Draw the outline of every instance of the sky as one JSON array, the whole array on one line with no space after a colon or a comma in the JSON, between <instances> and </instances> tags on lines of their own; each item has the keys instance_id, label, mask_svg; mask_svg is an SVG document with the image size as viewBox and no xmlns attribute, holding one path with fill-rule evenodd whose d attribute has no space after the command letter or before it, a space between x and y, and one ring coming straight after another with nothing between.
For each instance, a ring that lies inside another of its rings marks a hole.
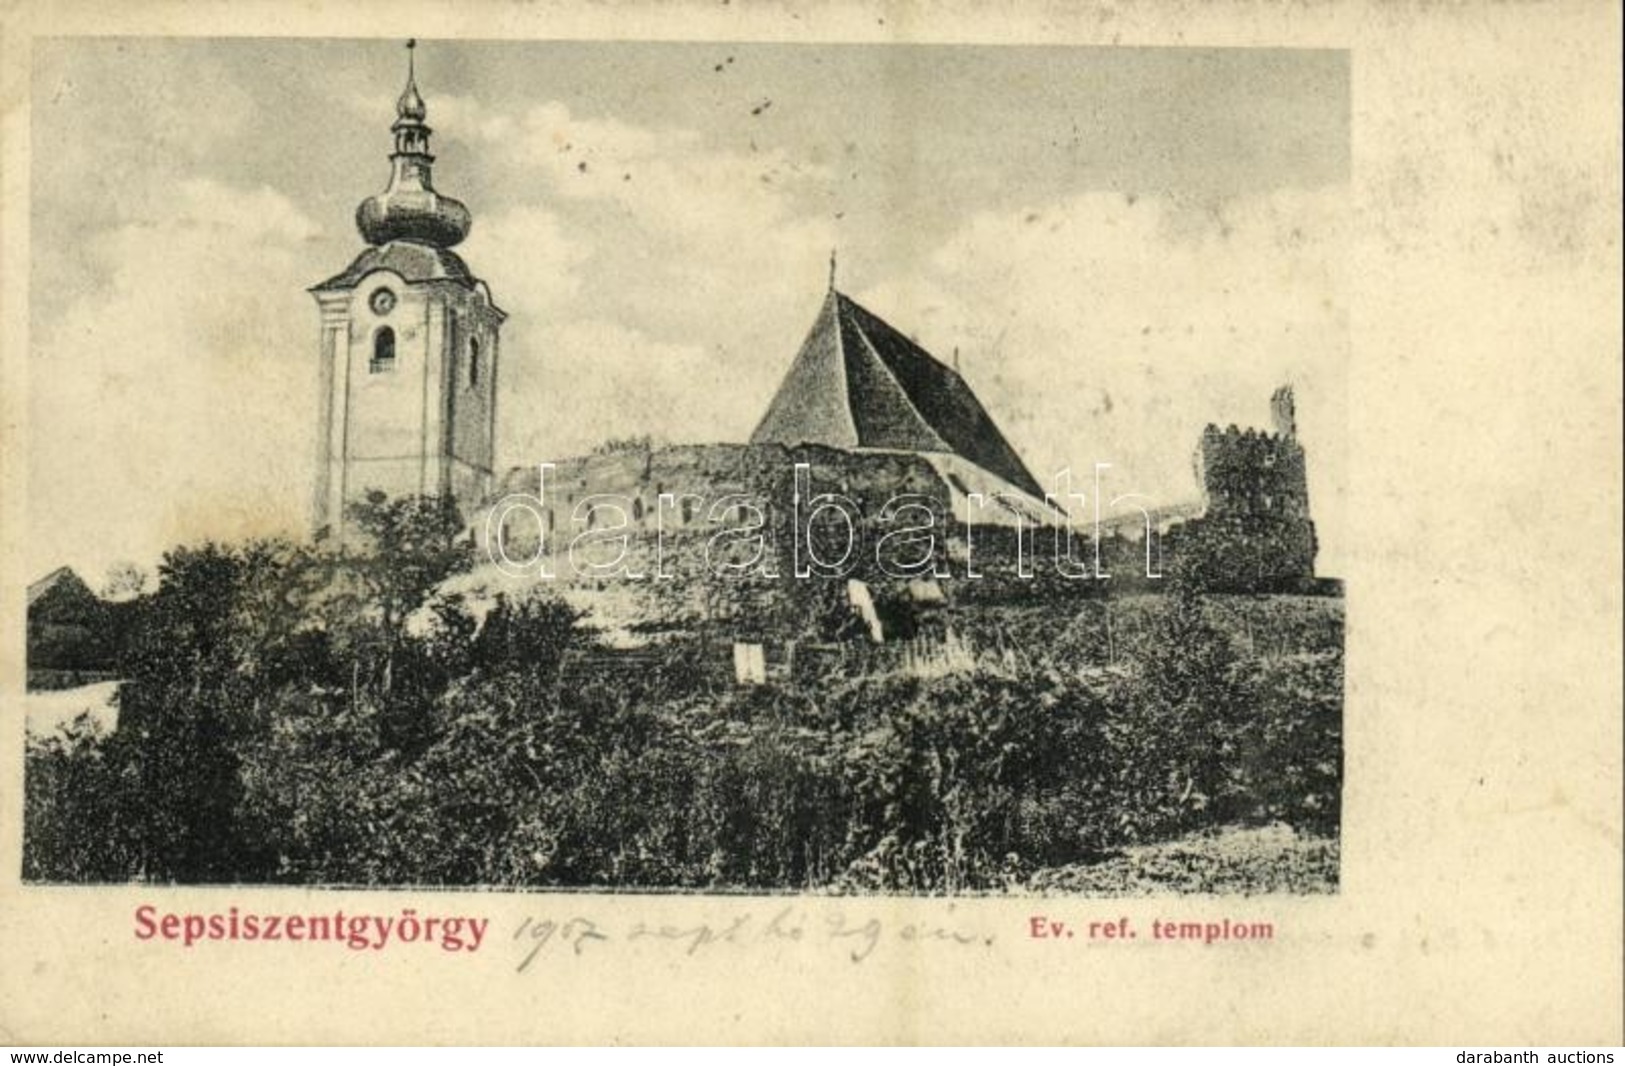
<instances>
[{"instance_id":1,"label":"sky","mask_svg":"<svg viewBox=\"0 0 1625 1066\"><path fill-rule=\"evenodd\" d=\"M1344 534L1350 147L1348 54L1333 51L422 40L415 55L434 139L436 188L469 204L475 225L459 251L510 316L503 332L498 460L501 469L582 453L606 438L647 433L670 443L746 440L818 312L835 249L839 288L960 369L1027 464L1047 486L1109 462L1108 488L1172 503L1195 497L1191 452L1205 423L1266 425L1270 391L1294 383L1325 572L1335 574ZM41 39L33 70L29 404L29 558L34 573L71 563L94 585L116 560L150 566L165 548L205 538L303 530L309 514L317 404L317 310L307 288L340 271L365 247L352 223L356 204L386 184L393 103L404 81L405 51L398 40Z\"/></svg>"}]
</instances>

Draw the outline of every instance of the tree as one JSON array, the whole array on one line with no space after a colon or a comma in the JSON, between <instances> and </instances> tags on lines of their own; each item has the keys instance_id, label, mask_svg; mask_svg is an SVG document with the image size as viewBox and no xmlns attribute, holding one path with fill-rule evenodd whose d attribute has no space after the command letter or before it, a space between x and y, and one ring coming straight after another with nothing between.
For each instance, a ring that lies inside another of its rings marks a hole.
<instances>
[{"instance_id":1,"label":"tree","mask_svg":"<svg viewBox=\"0 0 1625 1066\"><path fill-rule=\"evenodd\" d=\"M330 560L325 605L328 624L352 660L352 691L358 695L363 672L385 698L393 690L395 668L407 639L408 619L428 602L433 591L447 579L473 567L472 544L461 536L465 529L453 500L425 495L391 498L376 490L350 506L347 513L361 537L358 543Z\"/></svg>"},{"instance_id":2,"label":"tree","mask_svg":"<svg viewBox=\"0 0 1625 1066\"><path fill-rule=\"evenodd\" d=\"M103 599L116 602L123 602L137 597L146 591L149 579L147 572L130 561L121 561L113 564L108 568L101 593Z\"/></svg>"},{"instance_id":3,"label":"tree","mask_svg":"<svg viewBox=\"0 0 1625 1066\"><path fill-rule=\"evenodd\" d=\"M454 502L448 498L427 496L389 497L377 490L349 506L348 515L364 538L362 553L346 558L352 569L366 587L386 629L398 639L407 617L425 602L429 592L452 575L471 569L473 558L469 543L458 538L465 528Z\"/></svg>"},{"instance_id":4,"label":"tree","mask_svg":"<svg viewBox=\"0 0 1625 1066\"><path fill-rule=\"evenodd\" d=\"M1235 793L1237 740L1249 706L1237 679L1235 654L1228 637L1205 619L1202 596L1185 587L1165 599L1142 652L1123 744L1130 754L1123 764L1126 799L1141 814L1146 832L1160 836L1189 826L1193 821L1222 819Z\"/></svg>"}]
</instances>

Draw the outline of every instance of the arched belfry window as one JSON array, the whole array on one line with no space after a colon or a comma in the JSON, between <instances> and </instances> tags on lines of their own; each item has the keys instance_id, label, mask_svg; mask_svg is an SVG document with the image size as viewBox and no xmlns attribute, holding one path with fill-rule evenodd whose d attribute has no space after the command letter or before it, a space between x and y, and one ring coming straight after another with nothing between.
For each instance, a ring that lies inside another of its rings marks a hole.
<instances>
[{"instance_id":1,"label":"arched belfry window","mask_svg":"<svg viewBox=\"0 0 1625 1066\"><path fill-rule=\"evenodd\" d=\"M371 373L389 372L394 369L396 355L395 334L391 327L383 327L374 335L374 348L369 367Z\"/></svg>"},{"instance_id":2,"label":"arched belfry window","mask_svg":"<svg viewBox=\"0 0 1625 1066\"><path fill-rule=\"evenodd\" d=\"M480 376L480 344L478 338L471 338L469 354L469 387L478 387Z\"/></svg>"}]
</instances>

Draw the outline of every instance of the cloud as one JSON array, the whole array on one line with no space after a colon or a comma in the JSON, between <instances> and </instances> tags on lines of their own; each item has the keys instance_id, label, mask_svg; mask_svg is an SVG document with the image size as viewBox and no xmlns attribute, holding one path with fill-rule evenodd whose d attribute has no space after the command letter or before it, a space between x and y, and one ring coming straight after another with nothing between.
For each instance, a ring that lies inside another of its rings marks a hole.
<instances>
[{"instance_id":1,"label":"cloud","mask_svg":"<svg viewBox=\"0 0 1625 1066\"><path fill-rule=\"evenodd\" d=\"M473 99L458 98L434 105L447 122L477 133L479 159L507 176L507 188L520 190L507 210L477 217L467 258L513 315L505 331L507 412L501 446L505 461L522 464L570 453L608 437L647 433L673 441L739 439L748 434L787 367L822 295L823 265L836 233L816 197L827 175L780 152L715 147L693 130L581 118L557 102L538 105L517 118L487 115Z\"/></svg>"},{"instance_id":2,"label":"cloud","mask_svg":"<svg viewBox=\"0 0 1625 1066\"><path fill-rule=\"evenodd\" d=\"M1191 498L1195 488L1190 456L1202 426L1211 422L1265 425L1269 392L1286 380L1297 385L1301 433L1311 454L1312 486L1342 486L1344 391L1348 346L1343 266L1349 237L1348 209L1340 190L1288 191L1212 205L1093 192L1012 212L975 214L911 274L887 280L857 295L946 360L957 346L966 378L1041 480L1064 468L1087 473L1096 461L1111 462L1122 491L1142 491L1165 501Z\"/></svg>"},{"instance_id":3,"label":"cloud","mask_svg":"<svg viewBox=\"0 0 1625 1066\"><path fill-rule=\"evenodd\" d=\"M498 213L478 215L466 243L456 250L478 274L496 286L498 304L504 308L519 307L554 318L578 299L583 283L582 267L588 257L588 248L566 233L565 225L557 213L542 205L526 203Z\"/></svg>"},{"instance_id":4,"label":"cloud","mask_svg":"<svg viewBox=\"0 0 1625 1066\"><path fill-rule=\"evenodd\" d=\"M1347 334L1343 271L1349 220L1344 194L1334 190L1288 190L1212 203L1091 191L1018 210L971 214L944 241L920 242L901 268L854 294L946 360L958 347L965 375L1039 476L1110 461L1134 489L1171 501L1195 494L1190 452L1208 421L1264 424L1271 390L1293 380L1317 483L1340 486ZM525 190L514 214L486 219L474 263L516 313L507 330L509 413L536 412L526 424L504 426L504 457L519 464L568 453L605 437L645 432L670 440L740 439L750 431L787 367L821 299L825 255L839 233L823 198L833 176L822 167L800 165L786 153L712 145L696 131L581 117L555 101L513 117L490 116L472 99L458 97L442 110L458 128L478 130L480 159L517 172L512 185ZM859 235L847 235L855 258L872 262Z\"/></svg>"},{"instance_id":5,"label":"cloud","mask_svg":"<svg viewBox=\"0 0 1625 1066\"><path fill-rule=\"evenodd\" d=\"M568 320L549 329L549 346L541 352L528 351L518 356L524 363L504 365L503 444L512 466L586 452L608 438L647 434L665 442L706 438L703 429L715 426L715 396L727 389L726 370L701 346L664 343L618 324L599 320ZM713 439L737 439L739 435L730 433Z\"/></svg>"},{"instance_id":6,"label":"cloud","mask_svg":"<svg viewBox=\"0 0 1625 1066\"><path fill-rule=\"evenodd\" d=\"M832 178L828 168L798 160L781 148L748 151L711 145L695 130L678 127L642 127L618 120L577 117L563 103L549 102L533 107L517 120L479 118L471 101L455 102L482 140L515 152L522 164L554 193L574 200L607 202L637 219L648 232L680 234L701 241L715 240L715 223L725 217L732 225L760 229L795 219L795 194L822 187Z\"/></svg>"},{"instance_id":7,"label":"cloud","mask_svg":"<svg viewBox=\"0 0 1625 1066\"><path fill-rule=\"evenodd\" d=\"M619 121L576 117L559 103L535 106L512 127L493 134L490 121L476 124L498 149L511 153L523 176L519 184L561 215L567 234L589 252L580 268L588 280L574 309L584 316L621 322L664 340L685 343L723 331L743 344L764 342L763 328L806 299L809 279L786 269L813 249L826 249L834 243L834 227L807 203L828 177L819 168L799 163L782 150L750 152L710 145L695 131L679 128L643 128Z\"/></svg>"},{"instance_id":8,"label":"cloud","mask_svg":"<svg viewBox=\"0 0 1625 1066\"><path fill-rule=\"evenodd\" d=\"M242 188L198 178L180 183L160 210L91 236L90 249L100 280L74 295L63 317L36 339L30 366L31 540L43 566L66 558L95 576L111 557L151 558L174 543L296 527L304 515L313 460L310 432L315 376L309 296L282 281L302 268L301 245L317 236L317 226L285 196L269 188Z\"/></svg>"}]
</instances>

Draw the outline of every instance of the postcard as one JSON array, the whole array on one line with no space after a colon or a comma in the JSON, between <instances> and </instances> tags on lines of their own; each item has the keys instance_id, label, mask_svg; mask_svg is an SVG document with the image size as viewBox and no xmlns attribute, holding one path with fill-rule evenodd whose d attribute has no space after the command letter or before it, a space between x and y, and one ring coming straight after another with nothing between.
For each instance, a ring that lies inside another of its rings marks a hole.
<instances>
[{"instance_id":1,"label":"postcard","mask_svg":"<svg viewBox=\"0 0 1625 1066\"><path fill-rule=\"evenodd\" d=\"M726 3L676 5L321 5L285 12L79 5L7 15L4 128L3 752L0 801L0 1035L9 1043L1391 1043L1589 1045L1621 1039L1619 10L1576 1L1489 8Z\"/></svg>"}]
</instances>

